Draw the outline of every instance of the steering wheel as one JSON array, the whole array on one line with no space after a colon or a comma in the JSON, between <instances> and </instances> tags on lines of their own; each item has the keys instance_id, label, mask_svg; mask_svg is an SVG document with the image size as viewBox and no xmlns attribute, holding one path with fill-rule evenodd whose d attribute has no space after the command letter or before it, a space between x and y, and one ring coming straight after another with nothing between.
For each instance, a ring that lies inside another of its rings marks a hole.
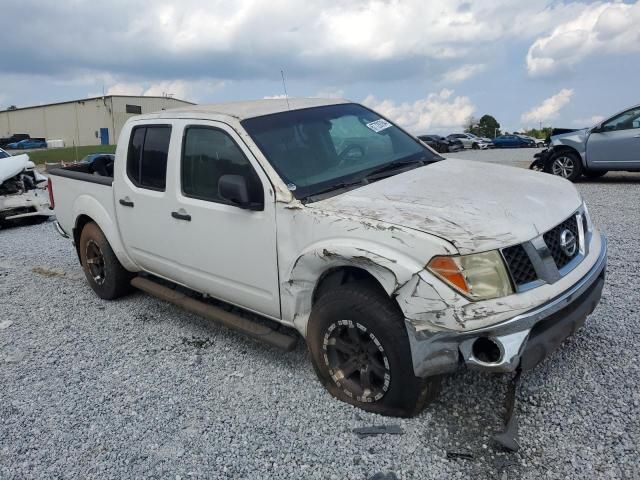
<instances>
[{"instance_id":1,"label":"steering wheel","mask_svg":"<svg viewBox=\"0 0 640 480\"><path fill-rule=\"evenodd\" d=\"M338 154L339 161L338 166L342 166L349 160L357 160L363 158L365 155L365 151L363 147L357 144L349 144L343 151Z\"/></svg>"}]
</instances>

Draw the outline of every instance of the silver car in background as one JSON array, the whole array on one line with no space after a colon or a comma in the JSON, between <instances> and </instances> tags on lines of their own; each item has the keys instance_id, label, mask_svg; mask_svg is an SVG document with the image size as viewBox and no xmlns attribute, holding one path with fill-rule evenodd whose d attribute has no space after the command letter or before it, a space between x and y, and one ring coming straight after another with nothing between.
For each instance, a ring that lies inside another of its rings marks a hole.
<instances>
[{"instance_id":1,"label":"silver car in background","mask_svg":"<svg viewBox=\"0 0 640 480\"><path fill-rule=\"evenodd\" d=\"M591 128L572 131L552 136L550 148L535 155L536 159L531 168L542 169L548 173L561 176L571 181L575 181L583 175L590 178L596 178L604 175L609 171L640 171L640 105L636 105L617 114Z\"/></svg>"}]
</instances>

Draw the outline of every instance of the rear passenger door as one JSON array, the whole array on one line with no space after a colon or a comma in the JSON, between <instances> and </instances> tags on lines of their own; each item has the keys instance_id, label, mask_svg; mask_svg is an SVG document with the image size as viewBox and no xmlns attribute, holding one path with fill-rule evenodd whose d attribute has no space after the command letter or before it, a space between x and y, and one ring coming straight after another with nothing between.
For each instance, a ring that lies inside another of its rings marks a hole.
<instances>
[{"instance_id":1,"label":"rear passenger door","mask_svg":"<svg viewBox=\"0 0 640 480\"><path fill-rule=\"evenodd\" d=\"M184 284L223 300L272 317L280 318L280 308L276 244L275 207L274 192L268 179L244 143L232 128L223 123L207 121L182 121L173 125L180 130L181 151L171 166L175 192L171 207L162 214L171 222L165 237L171 248L173 269ZM251 202L263 205L257 210L244 209L223 198L218 188L219 179L225 175L241 176L247 181Z\"/></svg>"},{"instance_id":2,"label":"rear passenger door","mask_svg":"<svg viewBox=\"0 0 640 480\"><path fill-rule=\"evenodd\" d=\"M116 162L116 180L114 184L115 206L120 234L130 256L142 269L161 275L169 275L166 243L168 223L166 213L172 206L171 198L174 194L171 182L167 181L167 168L170 151L179 146L180 140L173 138L176 134L175 129L170 122L158 123L147 123L139 122L132 128L126 153L126 164Z\"/></svg>"}]
</instances>

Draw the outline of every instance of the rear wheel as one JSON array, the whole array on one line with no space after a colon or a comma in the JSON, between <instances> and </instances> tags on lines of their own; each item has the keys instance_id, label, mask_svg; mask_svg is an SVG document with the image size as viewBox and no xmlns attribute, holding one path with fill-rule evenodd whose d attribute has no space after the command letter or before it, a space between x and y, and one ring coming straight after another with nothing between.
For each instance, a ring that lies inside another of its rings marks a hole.
<instances>
[{"instance_id":1,"label":"rear wheel","mask_svg":"<svg viewBox=\"0 0 640 480\"><path fill-rule=\"evenodd\" d=\"M576 152L562 151L557 153L552 157L548 168L550 173L567 179L573 182L581 176L583 168L581 160Z\"/></svg>"},{"instance_id":2,"label":"rear wheel","mask_svg":"<svg viewBox=\"0 0 640 480\"><path fill-rule=\"evenodd\" d=\"M334 397L368 411L390 416L413 416L420 412L439 393L440 377L421 379L414 375L409 343L402 314L388 297L375 289L356 284L347 284L338 289L333 289L323 293L314 306L309 322L307 340L315 370L321 382Z\"/></svg>"},{"instance_id":3,"label":"rear wheel","mask_svg":"<svg viewBox=\"0 0 640 480\"><path fill-rule=\"evenodd\" d=\"M100 228L92 222L85 225L81 232L79 246L81 263L87 280L90 286L100 298L109 300L118 298L128 293L132 290L130 283L133 274L127 271L120 263Z\"/></svg>"}]
</instances>

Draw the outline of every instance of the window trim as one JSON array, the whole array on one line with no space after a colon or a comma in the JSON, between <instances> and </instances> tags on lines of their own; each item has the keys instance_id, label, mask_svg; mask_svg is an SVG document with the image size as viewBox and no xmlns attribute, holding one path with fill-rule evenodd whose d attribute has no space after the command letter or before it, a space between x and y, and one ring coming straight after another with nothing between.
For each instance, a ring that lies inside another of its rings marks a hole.
<instances>
[{"instance_id":1,"label":"window trim","mask_svg":"<svg viewBox=\"0 0 640 480\"><path fill-rule=\"evenodd\" d=\"M218 131L226 135L234 144L244 158L251 169L252 173L259 184L261 189L263 203L266 203L265 188L262 180L258 174L255 167L238 143L228 131L222 128L216 126L204 124L186 124L183 128L181 144L179 175L180 192L183 197L196 200L212 203L231 206L237 208L238 206L231 202L221 200L217 200L187 193L184 191L183 176L183 170L185 163L185 149L187 137L187 133L190 128L197 129Z\"/></svg>"},{"instance_id":2,"label":"window trim","mask_svg":"<svg viewBox=\"0 0 640 480\"><path fill-rule=\"evenodd\" d=\"M154 124L142 124L133 126L129 135L129 143L127 151L127 163L125 169L128 178L136 188L161 192L166 192L167 186L167 181L169 169L169 155L171 144L171 139L173 132L173 126L171 123L161 124L152 123ZM129 169L130 152L136 129L144 128L145 130L138 167L138 178L141 178L142 174L142 155L144 152L144 146L146 142L147 128L152 128L154 127L169 128L169 147L167 150L167 160L165 170L165 184L164 188L142 185L138 180L131 177Z\"/></svg>"}]
</instances>

